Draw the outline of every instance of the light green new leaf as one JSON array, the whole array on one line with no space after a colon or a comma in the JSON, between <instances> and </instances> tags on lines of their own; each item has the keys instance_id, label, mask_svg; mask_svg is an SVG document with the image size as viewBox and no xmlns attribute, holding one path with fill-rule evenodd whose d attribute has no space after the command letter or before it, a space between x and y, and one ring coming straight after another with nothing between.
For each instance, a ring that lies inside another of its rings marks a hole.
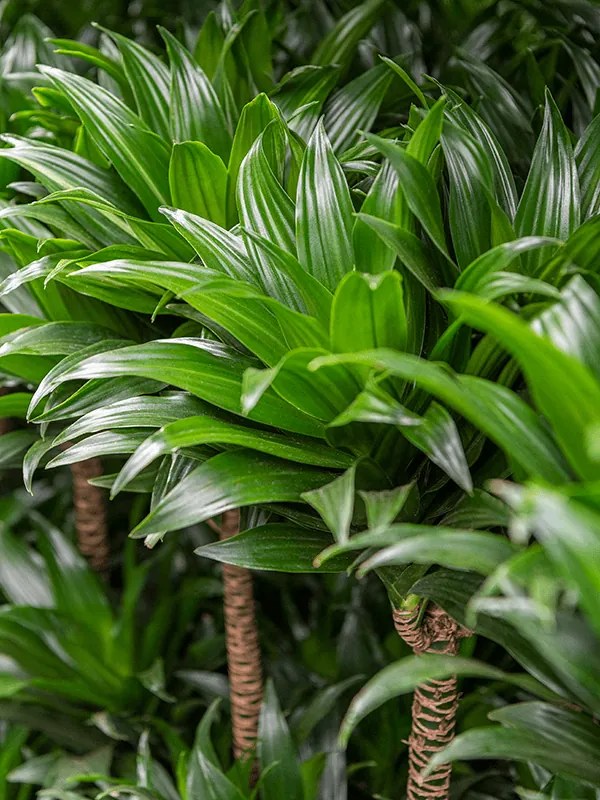
<instances>
[{"instance_id":1,"label":"light green new leaf","mask_svg":"<svg viewBox=\"0 0 600 800\"><path fill-rule=\"evenodd\" d=\"M169 169L169 180L172 202L178 208L210 220L217 225L226 227L227 170L220 157L215 154L203 143L187 141L175 144L172 151Z\"/></svg>"},{"instance_id":2,"label":"light green new leaf","mask_svg":"<svg viewBox=\"0 0 600 800\"><path fill-rule=\"evenodd\" d=\"M396 272L386 272L375 276L356 272L351 272L344 277L337 288L332 305L330 338L332 351L337 352L348 352L385 347L405 350L407 342L407 324L401 276Z\"/></svg>"}]
</instances>

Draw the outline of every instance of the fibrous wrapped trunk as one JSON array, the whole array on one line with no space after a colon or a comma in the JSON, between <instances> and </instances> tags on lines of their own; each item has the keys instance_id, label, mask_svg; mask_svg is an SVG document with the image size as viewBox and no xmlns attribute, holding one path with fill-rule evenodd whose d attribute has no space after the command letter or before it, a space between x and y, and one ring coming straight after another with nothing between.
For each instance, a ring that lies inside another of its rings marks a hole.
<instances>
[{"instance_id":1,"label":"fibrous wrapped trunk","mask_svg":"<svg viewBox=\"0 0 600 800\"><path fill-rule=\"evenodd\" d=\"M259 640L256 620L252 577L249 570L231 565L223 565L224 612L232 718L233 751L236 758L252 753L256 745L259 715L263 696L262 672ZM222 540L238 533L240 528L240 514L237 509L223 513L219 533Z\"/></svg>"},{"instance_id":2,"label":"fibrous wrapped trunk","mask_svg":"<svg viewBox=\"0 0 600 800\"><path fill-rule=\"evenodd\" d=\"M407 800L448 800L451 770L450 764L440 766L425 778L423 772L432 757L447 746L454 736L458 699L457 680L454 676L447 679L429 681L418 686L413 695L411 730L409 738L409 770L407 792ZM397 632L416 654L428 653L457 654L459 639L470 634L444 611L435 605L429 605L422 615L420 606L404 610L395 609L393 613L394 622Z\"/></svg>"},{"instance_id":3,"label":"fibrous wrapped trunk","mask_svg":"<svg viewBox=\"0 0 600 800\"><path fill-rule=\"evenodd\" d=\"M104 494L102 490L89 484L88 480L102 475L102 464L98 458L92 458L71 465L74 510L77 541L79 550L93 569L103 577L108 576L110 553Z\"/></svg>"}]
</instances>

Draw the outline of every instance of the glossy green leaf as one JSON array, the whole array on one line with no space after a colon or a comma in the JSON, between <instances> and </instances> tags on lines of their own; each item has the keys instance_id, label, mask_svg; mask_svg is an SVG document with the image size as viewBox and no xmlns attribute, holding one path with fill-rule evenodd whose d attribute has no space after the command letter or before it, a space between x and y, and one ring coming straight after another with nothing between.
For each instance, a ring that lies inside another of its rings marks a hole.
<instances>
[{"instance_id":1,"label":"glossy green leaf","mask_svg":"<svg viewBox=\"0 0 600 800\"><path fill-rule=\"evenodd\" d=\"M343 171L333 152L322 123L320 122L310 140L303 159L298 186L296 202L296 229L298 257L302 265L325 286L333 291L341 278L355 266L352 239L353 210L348 187Z\"/></svg>"},{"instance_id":2,"label":"glossy green leaf","mask_svg":"<svg viewBox=\"0 0 600 800\"><path fill-rule=\"evenodd\" d=\"M211 518L228 510L262 503L285 502L298 502L302 493L321 485L330 478L330 473L314 470L304 466L265 456L258 457L252 451L238 450L220 454L197 467L158 503L151 512L131 533L135 538L182 528Z\"/></svg>"},{"instance_id":3,"label":"glossy green leaf","mask_svg":"<svg viewBox=\"0 0 600 800\"><path fill-rule=\"evenodd\" d=\"M423 227L433 242L444 255L449 257L445 239L440 202L434 180L426 168L415 158L398 145L371 134L367 134L368 141L380 151L390 162L399 175L399 184L408 205Z\"/></svg>"},{"instance_id":4,"label":"glossy green leaf","mask_svg":"<svg viewBox=\"0 0 600 800\"><path fill-rule=\"evenodd\" d=\"M389 350L380 350L360 354L338 355L318 359L311 365L313 369L327 363L358 363L414 381L421 387L462 415L500 446L510 458L523 467L529 475L542 477L559 482L566 479L567 473L560 452L533 410L517 395L503 386L469 375L457 375L444 365L433 363Z\"/></svg>"},{"instance_id":5,"label":"glossy green leaf","mask_svg":"<svg viewBox=\"0 0 600 800\"><path fill-rule=\"evenodd\" d=\"M158 206L169 202L168 170L169 150L165 143L152 133L142 120L110 93L85 78L48 67L41 67L42 72L62 91L72 104L98 147L113 164L125 183L133 189L152 218L158 219Z\"/></svg>"},{"instance_id":6,"label":"glossy green leaf","mask_svg":"<svg viewBox=\"0 0 600 800\"><path fill-rule=\"evenodd\" d=\"M399 350L405 350L407 339L407 324L401 276L396 272L386 272L376 276L355 272L351 272L342 279L335 293L332 309L330 337L332 350L336 352L348 352L379 347L394 347Z\"/></svg>"},{"instance_id":7,"label":"glossy green leaf","mask_svg":"<svg viewBox=\"0 0 600 800\"><path fill-rule=\"evenodd\" d=\"M418 685L429 680L448 678L452 675L476 677L493 680L500 680L529 691L536 691L537 683L529 675L505 673L482 662L462 658L455 656L426 654L417 656L409 656L385 668L373 678L356 696L352 702L341 727L340 738L342 746L346 746L352 732L361 720L385 703L397 696L410 692Z\"/></svg>"},{"instance_id":8,"label":"glossy green leaf","mask_svg":"<svg viewBox=\"0 0 600 800\"><path fill-rule=\"evenodd\" d=\"M353 8L340 18L334 27L321 41L312 58L312 64L319 65L339 64L345 66L351 57L357 44L368 32L381 12L385 4L385 0L368 0Z\"/></svg>"},{"instance_id":9,"label":"glossy green leaf","mask_svg":"<svg viewBox=\"0 0 600 800\"><path fill-rule=\"evenodd\" d=\"M262 771L267 771L263 778L261 792L264 800L278 800L283 796L293 800L303 800L304 796L302 781L298 764L298 760L288 726L280 706L272 681L268 681L266 685L265 696L259 722L258 755ZM268 770L269 765L273 765L272 769Z\"/></svg>"},{"instance_id":10,"label":"glossy green leaf","mask_svg":"<svg viewBox=\"0 0 600 800\"><path fill-rule=\"evenodd\" d=\"M214 153L222 158L224 162L228 159L231 146L231 137L224 114L215 91L203 70L181 43L164 28L160 28L160 32L166 44L171 64L171 135L176 142L195 140L203 143Z\"/></svg>"},{"instance_id":11,"label":"glossy green leaf","mask_svg":"<svg viewBox=\"0 0 600 800\"><path fill-rule=\"evenodd\" d=\"M270 524L257 527L225 540L202 546L196 550L196 554L223 563L231 564L249 569L264 570L289 573L338 572L344 571L350 564L351 558L342 557L337 559L333 558L321 569L317 569L313 563L315 558L322 549L331 543L331 536L327 533L298 527L288 524Z\"/></svg>"},{"instance_id":12,"label":"glossy green leaf","mask_svg":"<svg viewBox=\"0 0 600 800\"><path fill-rule=\"evenodd\" d=\"M170 95L170 81L169 70L158 57L132 39L102 28L116 42L122 57L122 65L136 102L137 112L150 128L164 139L169 139L169 127L168 122Z\"/></svg>"},{"instance_id":13,"label":"glossy green leaf","mask_svg":"<svg viewBox=\"0 0 600 800\"><path fill-rule=\"evenodd\" d=\"M580 214L579 183L570 138L559 112L551 96L547 93L543 127L534 152L528 177L515 218L515 229L518 236L540 235L566 240L579 224ZM541 263L541 254L537 251L531 251L522 255L523 266L529 274L536 274Z\"/></svg>"},{"instance_id":14,"label":"glossy green leaf","mask_svg":"<svg viewBox=\"0 0 600 800\"><path fill-rule=\"evenodd\" d=\"M496 337L517 360L526 377L533 396L540 409L548 418L564 451L572 466L582 477L592 479L599 476L598 465L591 461L584 444L585 430L594 420L600 420L600 387L587 367L575 358L565 353L544 337L537 334L514 314L494 304L486 304L477 298L461 293L446 296L455 312L462 314L469 324L482 329Z\"/></svg>"},{"instance_id":15,"label":"glossy green leaf","mask_svg":"<svg viewBox=\"0 0 600 800\"><path fill-rule=\"evenodd\" d=\"M219 444L247 448L295 462L324 467L339 468L349 466L351 457L317 441L290 436L267 431L256 430L216 418L214 414L200 417L192 415L180 420L169 423L143 442L123 468L112 489L113 495L122 489L155 459L183 447L188 447L206 444Z\"/></svg>"},{"instance_id":16,"label":"glossy green leaf","mask_svg":"<svg viewBox=\"0 0 600 800\"><path fill-rule=\"evenodd\" d=\"M213 153L204 143L196 141L188 141L175 144L172 151L169 169L169 180L172 202L178 208L208 219L223 228L226 224L226 208L227 170L220 157Z\"/></svg>"}]
</instances>

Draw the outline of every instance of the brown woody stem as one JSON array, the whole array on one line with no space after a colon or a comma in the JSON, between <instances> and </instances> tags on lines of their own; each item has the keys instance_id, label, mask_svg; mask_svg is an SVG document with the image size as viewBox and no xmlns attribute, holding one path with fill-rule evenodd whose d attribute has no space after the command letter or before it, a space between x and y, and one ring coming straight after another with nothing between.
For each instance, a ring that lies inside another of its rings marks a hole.
<instances>
[{"instance_id":1,"label":"brown woody stem","mask_svg":"<svg viewBox=\"0 0 600 800\"><path fill-rule=\"evenodd\" d=\"M78 547L81 553L88 561L91 567L104 578L108 575L110 552L104 495L102 490L89 484L88 479L102 476L102 464L98 458L92 458L71 465L75 522Z\"/></svg>"},{"instance_id":2,"label":"brown woody stem","mask_svg":"<svg viewBox=\"0 0 600 800\"><path fill-rule=\"evenodd\" d=\"M409 748L409 768L407 792L407 800L446 800L449 796L451 769L449 764L438 767L427 777L423 777L423 772L433 755L445 748L453 739L459 698L456 676L443 680L434 680L423 683L416 688L413 696L411 730L408 742ZM394 623L398 633L416 654L429 653L457 654L459 639L470 634L444 611L435 605L428 606L423 615L419 605L406 609L395 609L393 613Z\"/></svg>"},{"instance_id":3,"label":"brown woody stem","mask_svg":"<svg viewBox=\"0 0 600 800\"><path fill-rule=\"evenodd\" d=\"M252 576L249 570L231 565L223 565L224 610L232 719L233 752L236 758L250 754L255 748L258 732L258 724L263 695L261 656L255 610ZM222 540L239 533L240 528L240 510L224 512L219 533Z\"/></svg>"}]
</instances>

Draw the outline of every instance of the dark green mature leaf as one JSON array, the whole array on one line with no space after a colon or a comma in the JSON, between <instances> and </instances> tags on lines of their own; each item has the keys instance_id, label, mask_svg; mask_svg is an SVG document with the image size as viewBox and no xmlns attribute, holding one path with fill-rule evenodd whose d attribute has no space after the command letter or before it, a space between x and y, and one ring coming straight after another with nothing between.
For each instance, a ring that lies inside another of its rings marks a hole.
<instances>
[{"instance_id":1,"label":"dark green mature leaf","mask_svg":"<svg viewBox=\"0 0 600 800\"><path fill-rule=\"evenodd\" d=\"M355 143L359 136L359 131L370 129L375 120L392 78L392 73L383 65L379 65L360 75L348 83L334 95L328 103L325 113L325 124L332 147L339 154Z\"/></svg>"},{"instance_id":2,"label":"dark green mature leaf","mask_svg":"<svg viewBox=\"0 0 600 800\"><path fill-rule=\"evenodd\" d=\"M503 672L482 662L453 656L427 654L407 657L383 669L358 693L352 702L344 720L340 732L340 741L342 746L346 746L352 732L362 719L389 700L411 691L419 684L429 680L446 678L452 675L477 677L503 681L531 692L544 691L543 687L528 675Z\"/></svg>"},{"instance_id":3,"label":"dark green mature leaf","mask_svg":"<svg viewBox=\"0 0 600 800\"><path fill-rule=\"evenodd\" d=\"M549 236L565 240L573 233L579 223L580 216L579 183L570 138L559 112L551 96L547 93L543 128L537 143L526 184L521 198L515 219L515 229L518 236L532 235ZM542 262L542 254L538 251L531 251L522 255L523 266L529 274L536 274Z\"/></svg>"},{"instance_id":4,"label":"dark green mature leaf","mask_svg":"<svg viewBox=\"0 0 600 800\"><path fill-rule=\"evenodd\" d=\"M50 67L40 67L41 71L51 79L52 83L60 89L69 100L97 146L112 163L126 184L132 188L152 218L159 219L158 206L169 202L168 170L169 148L145 124L142 120L113 95L85 78Z\"/></svg>"},{"instance_id":5,"label":"dark green mature leaf","mask_svg":"<svg viewBox=\"0 0 600 800\"><path fill-rule=\"evenodd\" d=\"M172 151L169 169L169 180L172 202L178 208L208 219L224 228L226 224L227 170L220 157L211 151L204 143L197 141L188 141L175 144Z\"/></svg>"},{"instance_id":6,"label":"dark green mature leaf","mask_svg":"<svg viewBox=\"0 0 600 800\"><path fill-rule=\"evenodd\" d=\"M544 703L530 702L505 707L491 713L490 718L501 722L503 727L497 726L468 731L458 737L443 751L432 759L429 769L451 761L481 758L488 759L504 758L522 761L531 761L555 773L582 780L600 787L600 766L596 757L600 747L600 733L593 721L583 714Z\"/></svg>"},{"instance_id":7,"label":"dark green mature leaf","mask_svg":"<svg viewBox=\"0 0 600 800\"><path fill-rule=\"evenodd\" d=\"M258 753L260 764L264 774L261 784L261 794L265 800L280 800L284 797L294 800L303 800L304 796L302 781L295 749L287 724L280 707L272 681L267 681L265 696L259 722Z\"/></svg>"},{"instance_id":8,"label":"dark green mature leaf","mask_svg":"<svg viewBox=\"0 0 600 800\"><path fill-rule=\"evenodd\" d=\"M375 369L393 374L412 381L455 410L479 428L530 475L542 477L548 480L561 482L567 479L568 473L559 450L534 411L517 395L505 387L474 376L455 374L444 365L425 361L408 354L398 353L387 349L368 352L318 358L310 367L317 370L323 364L354 363L367 365Z\"/></svg>"},{"instance_id":9,"label":"dark green mature leaf","mask_svg":"<svg viewBox=\"0 0 600 800\"><path fill-rule=\"evenodd\" d=\"M184 389L217 406L238 414L242 414L241 401L242 375L255 362L216 342L195 340L162 340L132 347L126 347L77 360L70 366L62 362L60 370L49 373L32 401L32 409L45 396L64 381L127 376L143 377L159 381L168 380L171 385ZM322 435L322 425L298 411L268 390L263 396L259 405L249 414L250 418L280 428L318 437Z\"/></svg>"},{"instance_id":10,"label":"dark green mature leaf","mask_svg":"<svg viewBox=\"0 0 600 800\"><path fill-rule=\"evenodd\" d=\"M115 41L121 54L124 71L134 96L139 116L145 121L151 130L156 132L164 139L169 140L169 123L170 81L169 70L158 57L132 39L113 32L102 29Z\"/></svg>"},{"instance_id":11,"label":"dark green mature leaf","mask_svg":"<svg viewBox=\"0 0 600 800\"><path fill-rule=\"evenodd\" d=\"M204 71L180 42L164 28L159 28L160 32L166 44L171 64L171 133L174 140L178 142L192 140L200 141L225 162L229 157L231 146L231 135L227 127L226 119L216 94Z\"/></svg>"},{"instance_id":12,"label":"dark green mature leaf","mask_svg":"<svg viewBox=\"0 0 600 800\"><path fill-rule=\"evenodd\" d=\"M318 65L338 64L345 66L358 43L368 32L386 4L386 0L367 0L349 11L339 20L335 26L320 43L313 56L312 63Z\"/></svg>"},{"instance_id":13,"label":"dark green mature leaf","mask_svg":"<svg viewBox=\"0 0 600 800\"><path fill-rule=\"evenodd\" d=\"M462 293L446 294L447 301L456 312L462 314L468 323L493 335L516 358L524 373L534 398L540 409L548 418L565 453L571 464L583 478L592 480L600 476L599 466L590 459L585 443L585 432L590 424L600 421L600 386L588 368L577 359L565 353L544 337L537 334L514 314L496 305Z\"/></svg>"},{"instance_id":14,"label":"dark green mature leaf","mask_svg":"<svg viewBox=\"0 0 600 800\"><path fill-rule=\"evenodd\" d=\"M578 171L581 193L581 218L586 219L600 211L600 158L599 154L600 142L600 115L596 115L578 141L575 151L575 157Z\"/></svg>"},{"instance_id":15,"label":"dark green mature leaf","mask_svg":"<svg viewBox=\"0 0 600 800\"><path fill-rule=\"evenodd\" d=\"M207 410L207 406L200 400L183 392L168 392L161 396L134 396L112 402L105 402L100 406L82 415L60 433L54 440L55 444L72 441L81 436L109 429L145 427L158 428L185 417L191 417Z\"/></svg>"},{"instance_id":16,"label":"dark green mature leaf","mask_svg":"<svg viewBox=\"0 0 600 800\"><path fill-rule=\"evenodd\" d=\"M492 218L489 198L493 197L493 174L489 163L483 150L476 141L460 127L450 124L446 124L442 138L442 144L450 181L449 220L454 248L459 266L463 269L490 248L492 241Z\"/></svg>"},{"instance_id":17,"label":"dark green mature leaf","mask_svg":"<svg viewBox=\"0 0 600 800\"><path fill-rule=\"evenodd\" d=\"M352 242L353 209L347 182L341 167L334 154L321 121L311 138L303 158L296 201L296 231L299 262L325 286L333 291L344 274L352 270L354 266L354 256Z\"/></svg>"},{"instance_id":18,"label":"dark green mature leaf","mask_svg":"<svg viewBox=\"0 0 600 800\"><path fill-rule=\"evenodd\" d=\"M387 225L392 224L384 220L394 220L398 218L398 175L389 162L385 162L373 183L361 207L361 214L356 217L353 229L353 244L357 270L364 272L377 274L393 268L396 260L396 252L362 215L369 215Z\"/></svg>"},{"instance_id":19,"label":"dark green mature leaf","mask_svg":"<svg viewBox=\"0 0 600 800\"><path fill-rule=\"evenodd\" d=\"M217 444L243 447L296 462L317 466L336 468L347 467L352 461L351 457L315 440L305 439L262 430L256 430L216 418L213 414L208 413L204 416L190 416L166 425L143 442L123 468L112 488L113 495L120 491L155 459L183 447L199 446L205 444Z\"/></svg>"},{"instance_id":20,"label":"dark green mature leaf","mask_svg":"<svg viewBox=\"0 0 600 800\"><path fill-rule=\"evenodd\" d=\"M434 180L426 168L418 159L396 144L372 134L367 134L368 141L380 151L390 162L399 175L399 184L408 205L434 243L443 254L449 258L445 238L440 202Z\"/></svg>"},{"instance_id":21,"label":"dark green mature leaf","mask_svg":"<svg viewBox=\"0 0 600 800\"><path fill-rule=\"evenodd\" d=\"M285 502L299 502L302 493L321 485L330 479L331 473L311 469L301 465L266 456L257 457L256 452L241 449L217 455L194 469L154 507L150 513L134 530L131 535L138 538L151 534L179 529L211 518L228 510L262 503Z\"/></svg>"},{"instance_id":22,"label":"dark green mature leaf","mask_svg":"<svg viewBox=\"0 0 600 800\"><path fill-rule=\"evenodd\" d=\"M350 565L352 557L331 558L323 568L315 568L314 559L321 551L331 543L331 536L327 533L286 524L270 524L257 527L225 540L202 546L196 550L196 554L223 563L231 564L251 569L277 571L289 573L338 572L346 570Z\"/></svg>"}]
</instances>

